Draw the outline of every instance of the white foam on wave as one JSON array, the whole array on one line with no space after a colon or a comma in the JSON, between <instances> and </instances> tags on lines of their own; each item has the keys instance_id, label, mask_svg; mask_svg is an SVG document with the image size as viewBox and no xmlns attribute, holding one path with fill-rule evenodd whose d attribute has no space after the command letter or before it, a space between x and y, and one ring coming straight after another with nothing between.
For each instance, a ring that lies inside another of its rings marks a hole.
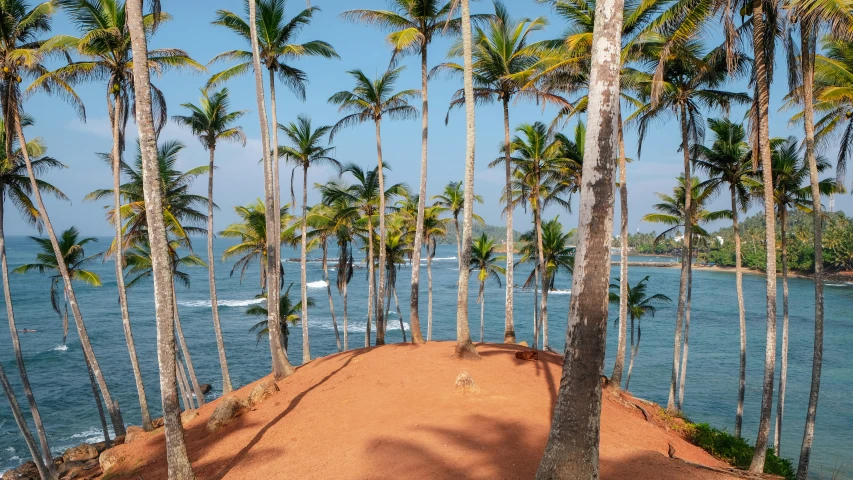
<instances>
[{"instance_id":1,"label":"white foam on wave","mask_svg":"<svg viewBox=\"0 0 853 480\"><path fill-rule=\"evenodd\" d=\"M49 350L52 351L61 351L63 352L68 350L68 346L66 345L57 345L57 346Z\"/></svg>"},{"instance_id":2,"label":"white foam on wave","mask_svg":"<svg viewBox=\"0 0 853 480\"><path fill-rule=\"evenodd\" d=\"M244 307L265 302L265 299L261 298L254 298L256 299L244 300L218 300L217 304L221 307ZM189 307L211 308L213 303L209 300L190 300L188 301L178 301L178 305Z\"/></svg>"},{"instance_id":3,"label":"white foam on wave","mask_svg":"<svg viewBox=\"0 0 853 480\"><path fill-rule=\"evenodd\" d=\"M566 295L571 294L571 290L552 290L548 293L551 295Z\"/></svg>"},{"instance_id":4,"label":"white foam on wave","mask_svg":"<svg viewBox=\"0 0 853 480\"><path fill-rule=\"evenodd\" d=\"M837 284L826 283L825 286L832 287L846 287L851 286L851 283L847 283Z\"/></svg>"},{"instance_id":5,"label":"white foam on wave","mask_svg":"<svg viewBox=\"0 0 853 480\"><path fill-rule=\"evenodd\" d=\"M323 280L319 280L319 281L312 282L308 282L306 285L307 288L318 289L322 288L326 288L329 284L327 282Z\"/></svg>"},{"instance_id":6,"label":"white foam on wave","mask_svg":"<svg viewBox=\"0 0 853 480\"><path fill-rule=\"evenodd\" d=\"M366 333L366 322L362 321L348 321L347 330L350 334L357 333ZM389 319L386 329L389 332L393 330L399 331L399 320L393 321ZM328 330L332 330L333 328L331 322L324 324L314 324L313 322L309 322L312 327L316 327ZM403 322L403 327L405 331L411 331L408 322ZM343 330L343 325L340 319L338 323L339 329ZM371 332L375 332L375 323L372 322L371 327Z\"/></svg>"}]
</instances>

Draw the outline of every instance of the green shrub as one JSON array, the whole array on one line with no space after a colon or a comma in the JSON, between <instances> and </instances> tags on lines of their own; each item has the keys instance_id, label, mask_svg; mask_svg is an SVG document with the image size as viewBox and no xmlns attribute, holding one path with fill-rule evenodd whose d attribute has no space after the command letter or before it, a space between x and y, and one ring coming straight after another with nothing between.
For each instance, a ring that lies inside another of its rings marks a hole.
<instances>
[{"instance_id":1,"label":"green shrub","mask_svg":"<svg viewBox=\"0 0 853 480\"><path fill-rule=\"evenodd\" d=\"M750 465L755 449L744 440L728 433L711 427L707 424L693 424L690 436L690 441L717 458L721 459L739 468L747 469ZM794 478L793 466L790 460L778 457L772 449L768 449L764 472L790 479Z\"/></svg>"}]
</instances>

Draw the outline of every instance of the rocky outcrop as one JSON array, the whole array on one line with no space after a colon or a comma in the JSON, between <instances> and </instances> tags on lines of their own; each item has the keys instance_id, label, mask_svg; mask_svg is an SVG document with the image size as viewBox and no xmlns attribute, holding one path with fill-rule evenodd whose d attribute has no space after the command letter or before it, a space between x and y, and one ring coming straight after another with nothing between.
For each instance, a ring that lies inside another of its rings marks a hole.
<instances>
[{"instance_id":1,"label":"rocky outcrop","mask_svg":"<svg viewBox=\"0 0 853 480\"><path fill-rule=\"evenodd\" d=\"M280 390L274 380L268 379L260 382L253 388L248 398L248 406L252 407L271 397Z\"/></svg>"},{"instance_id":2,"label":"rocky outcrop","mask_svg":"<svg viewBox=\"0 0 853 480\"><path fill-rule=\"evenodd\" d=\"M86 461L98 458L98 451L93 445L87 444L82 444L75 447L70 448L63 453L62 457L65 463L69 462Z\"/></svg>"},{"instance_id":3,"label":"rocky outcrop","mask_svg":"<svg viewBox=\"0 0 853 480\"><path fill-rule=\"evenodd\" d=\"M28 461L18 467L7 471L2 475L2 480L40 480L38 469L33 461Z\"/></svg>"},{"instance_id":4,"label":"rocky outcrop","mask_svg":"<svg viewBox=\"0 0 853 480\"><path fill-rule=\"evenodd\" d=\"M182 425L184 425L195 418L199 415L197 409L193 409L191 410L187 410L182 412L181 415L181 419Z\"/></svg>"},{"instance_id":5,"label":"rocky outcrop","mask_svg":"<svg viewBox=\"0 0 853 480\"><path fill-rule=\"evenodd\" d=\"M94 478L93 476L99 473L99 459L91 459L86 461L80 461L64 462L57 467L57 472L59 476L60 480L65 480L87 478Z\"/></svg>"},{"instance_id":6,"label":"rocky outcrop","mask_svg":"<svg viewBox=\"0 0 853 480\"><path fill-rule=\"evenodd\" d=\"M125 438L124 443L132 443L142 438L145 433L144 428L137 426L129 426L126 430L126 434Z\"/></svg>"},{"instance_id":7,"label":"rocky outcrop","mask_svg":"<svg viewBox=\"0 0 853 480\"><path fill-rule=\"evenodd\" d=\"M480 391L479 387L477 385L469 373L463 370L457 377L455 383L455 392L461 394L476 393Z\"/></svg>"},{"instance_id":8,"label":"rocky outcrop","mask_svg":"<svg viewBox=\"0 0 853 480\"><path fill-rule=\"evenodd\" d=\"M209 384L201 384L199 386L202 392L202 394L206 395L208 393L212 390L212 386Z\"/></svg>"},{"instance_id":9,"label":"rocky outcrop","mask_svg":"<svg viewBox=\"0 0 853 480\"><path fill-rule=\"evenodd\" d=\"M210 432L215 432L232 421L232 420L241 415L248 409L245 401L233 394L221 397L207 424L207 430Z\"/></svg>"},{"instance_id":10,"label":"rocky outcrop","mask_svg":"<svg viewBox=\"0 0 853 480\"><path fill-rule=\"evenodd\" d=\"M100 465L105 475L109 473L117 466L121 459L116 453L116 449L108 449L101 453L98 459Z\"/></svg>"}]
</instances>

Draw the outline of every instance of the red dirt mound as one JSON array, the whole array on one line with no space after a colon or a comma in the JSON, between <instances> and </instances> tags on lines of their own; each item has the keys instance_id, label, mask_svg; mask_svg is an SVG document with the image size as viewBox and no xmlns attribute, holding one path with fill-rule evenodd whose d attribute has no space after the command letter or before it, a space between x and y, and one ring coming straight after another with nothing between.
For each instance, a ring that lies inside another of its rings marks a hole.
<instances>
[{"instance_id":1,"label":"red dirt mound","mask_svg":"<svg viewBox=\"0 0 853 480\"><path fill-rule=\"evenodd\" d=\"M478 345L482 361L462 361L453 357L454 343L434 342L423 346L391 345L338 354L311 362L277 385L282 390L213 434L205 426L217 402L204 405L198 416L185 424L189 454L198 479L452 479L532 479L546 442L562 366L562 356L539 351L539 361L520 360L514 355L524 347L500 345ZM658 407L641 404L645 412L633 405L640 402L624 394L620 399L605 391L603 404L600 458L602 479L686 479L713 480L738 477L736 473L726 473L727 466L684 440L677 432L677 422L661 417ZM111 479L166 479L164 440L161 429L111 451L119 463L107 477ZM475 392L459 393L453 383L462 371L469 373L478 388ZM254 383L235 393L247 398ZM671 446L675 449L675 459L668 456ZM687 462L718 469L714 471Z\"/></svg>"}]
</instances>

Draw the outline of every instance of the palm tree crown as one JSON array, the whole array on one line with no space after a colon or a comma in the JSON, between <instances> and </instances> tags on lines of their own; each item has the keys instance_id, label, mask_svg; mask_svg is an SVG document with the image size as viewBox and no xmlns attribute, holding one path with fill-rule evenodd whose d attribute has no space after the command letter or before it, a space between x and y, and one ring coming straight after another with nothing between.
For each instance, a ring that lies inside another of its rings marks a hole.
<instances>
[{"instance_id":1,"label":"palm tree crown","mask_svg":"<svg viewBox=\"0 0 853 480\"><path fill-rule=\"evenodd\" d=\"M246 138L241 126L234 126L235 122L246 114L246 110L230 111L229 91L226 87L221 90L212 93L206 89L202 89L199 104L185 103L181 105L189 110L189 115L174 116L173 121L189 128L207 150L214 149L219 141L225 141L236 142L246 146Z\"/></svg>"}]
</instances>

